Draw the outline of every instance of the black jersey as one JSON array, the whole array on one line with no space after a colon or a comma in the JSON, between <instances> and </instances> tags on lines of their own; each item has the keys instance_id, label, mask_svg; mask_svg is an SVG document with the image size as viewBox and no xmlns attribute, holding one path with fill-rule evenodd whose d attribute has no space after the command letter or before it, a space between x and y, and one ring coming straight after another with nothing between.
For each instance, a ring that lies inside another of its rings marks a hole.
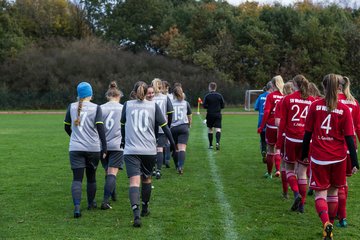
<instances>
[{"instance_id":1,"label":"black jersey","mask_svg":"<svg viewBox=\"0 0 360 240\"><path fill-rule=\"evenodd\" d=\"M219 114L221 113L221 109L223 109L225 104L224 101L223 96L219 93L215 91L212 91L205 95L203 103L203 107L206 109L208 114Z\"/></svg>"}]
</instances>

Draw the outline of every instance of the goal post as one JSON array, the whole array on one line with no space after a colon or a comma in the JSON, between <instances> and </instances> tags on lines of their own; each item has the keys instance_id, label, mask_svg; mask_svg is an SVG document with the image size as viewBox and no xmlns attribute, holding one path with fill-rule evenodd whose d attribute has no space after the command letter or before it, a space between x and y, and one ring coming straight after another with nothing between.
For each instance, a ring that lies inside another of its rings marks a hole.
<instances>
[{"instance_id":1,"label":"goal post","mask_svg":"<svg viewBox=\"0 0 360 240\"><path fill-rule=\"evenodd\" d=\"M249 111L254 110L254 105L256 101L256 100L260 94L261 94L265 92L262 90L246 90L245 95L245 104L244 106L246 111Z\"/></svg>"}]
</instances>

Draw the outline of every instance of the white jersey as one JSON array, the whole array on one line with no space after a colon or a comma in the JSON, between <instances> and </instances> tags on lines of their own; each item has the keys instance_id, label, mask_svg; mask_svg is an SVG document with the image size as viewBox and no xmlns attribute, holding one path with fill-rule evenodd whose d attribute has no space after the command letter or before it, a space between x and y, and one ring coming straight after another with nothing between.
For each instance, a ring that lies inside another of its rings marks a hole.
<instances>
[{"instance_id":1,"label":"white jersey","mask_svg":"<svg viewBox=\"0 0 360 240\"><path fill-rule=\"evenodd\" d=\"M167 119L167 115L173 113L173 107L170 100L167 95L165 95L161 93L157 94L159 95L154 96L154 99L153 99L159 107L166 121ZM160 127L159 129L159 133L163 133L163 131Z\"/></svg>"},{"instance_id":2,"label":"white jersey","mask_svg":"<svg viewBox=\"0 0 360 240\"><path fill-rule=\"evenodd\" d=\"M107 150L110 151L120 151L121 137L121 126L120 122L123 105L117 102L112 102L110 101L100 106L102 110L102 117L104 124L105 134L107 142Z\"/></svg>"},{"instance_id":3,"label":"white jersey","mask_svg":"<svg viewBox=\"0 0 360 240\"><path fill-rule=\"evenodd\" d=\"M174 110L171 127L172 127L178 126L184 124L189 124L188 115L190 115L192 114L190 106L188 102L184 100L180 101L176 99L171 99L171 100Z\"/></svg>"}]
</instances>

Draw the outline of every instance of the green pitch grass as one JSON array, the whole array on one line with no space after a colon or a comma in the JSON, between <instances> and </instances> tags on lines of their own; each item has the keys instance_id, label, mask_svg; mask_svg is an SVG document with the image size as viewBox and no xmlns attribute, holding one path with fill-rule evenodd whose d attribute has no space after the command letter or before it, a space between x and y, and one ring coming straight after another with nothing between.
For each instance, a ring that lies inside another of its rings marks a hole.
<instances>
[{"instance_id":1,"label":"green pitch grass","mask_svg":"<svg viewBox=\"0 0 360 240\"><path fill-rule=\"evenodd\" d=\"M279 178L268 180L263 178L266 167L261 161L256 131L257 115L234 115L224 116L221 151L207 150L207 132L199 116L194 116L186 159L184 176L179 176L172 165L170 169L163 169L163 178L159 180L154 179L150 209L152 215L142 219L143 225L140 229L133 229L132 224L132 215L128 198L128 180L124 171L119 173L117 183L118 201L112 203L113 209L105 211L99 209L91 211L86 210L86 179L83 183L82 218L73 219L73 208L70 189L72 176L69 163L68 152L69 138L63 129L63 115L1 115L0 148L0 178L0 239L197 239L278 239L321 239L321 223L315 211L313 197L308 197L304 214L291 212L292 196L288 201L281 198L281 183ZM355 175L349 181L348 221L350 226L346 229L335 228L334 235L336 240L360 239L360 212L358 207L360 186L359 176ZM100 165L97 172L98 188L96 199L100 206L103 194L104 172Z\"/></svg>"}]
</instances>

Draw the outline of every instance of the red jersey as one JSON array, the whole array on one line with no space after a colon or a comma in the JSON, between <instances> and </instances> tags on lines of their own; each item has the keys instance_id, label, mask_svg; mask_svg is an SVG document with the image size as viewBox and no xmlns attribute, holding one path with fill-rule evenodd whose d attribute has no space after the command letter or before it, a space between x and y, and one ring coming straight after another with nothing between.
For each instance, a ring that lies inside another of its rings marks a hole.
<instances>
[{"instance_id":1,"label":"red jersey","mask_svg":"<svg viewBox=\"0 0 360 240\"><path fill-rule=\"evenodd\" d=\"M353 101L351 101L347 100L345 95L343 93L339 93L338 96L338 101L344 104L349 107L352 116L354 127L354 129L359 139L360 139L360 108L359 104L357 100ZM356 138L354 138L355 146L356 144Z\"/></svg>"},{"instance_id":2,"label":"red jersey","mask_svg":"<svg viewBox=\"0 0 360 240\"><path fill-rule=\"evenodd\" d=\"M261 126L264 127L263 125L266 123L267 125L267 127L273 128L277 128L275 125L275 116L274 118L275 112L275 108L277 104L283 97L282 93L279 91L275 91L267 95L265 103L263 120Z\"/></svg>"},{"instance_id":3,"label":"red jersey","mask_svg":"<svg viewBox=\"0 0 360 240\"><path fill-rule=\"evenodd\" d=\"M306 119L305 130L312 133L312 141L310 153L312 160L319 162L323 162L323 166L332 162L337 162L346 159L346 149L344 148L345 140L344 136L354 136L354 130L350 111L348 107L340 102L337 103L337 108L329 113L327 110L325 99L314 101L310 107L308 115Z\"/></svg>"},{"instance_id":4,"label":"red jersey","mask_svg":"<svg viewBox=\"0 0 360 240\"><path fill-rule=\"evenodd\" d=\"M305 130L305 125L306 119L310 106L315 99L311 96L305 99L302 99L300 91L297 91L285 97L284 98L282 108L280 126L279 128L284 132L287 140L300 143L303 141Z\"/></svg>"}]
</instances>

